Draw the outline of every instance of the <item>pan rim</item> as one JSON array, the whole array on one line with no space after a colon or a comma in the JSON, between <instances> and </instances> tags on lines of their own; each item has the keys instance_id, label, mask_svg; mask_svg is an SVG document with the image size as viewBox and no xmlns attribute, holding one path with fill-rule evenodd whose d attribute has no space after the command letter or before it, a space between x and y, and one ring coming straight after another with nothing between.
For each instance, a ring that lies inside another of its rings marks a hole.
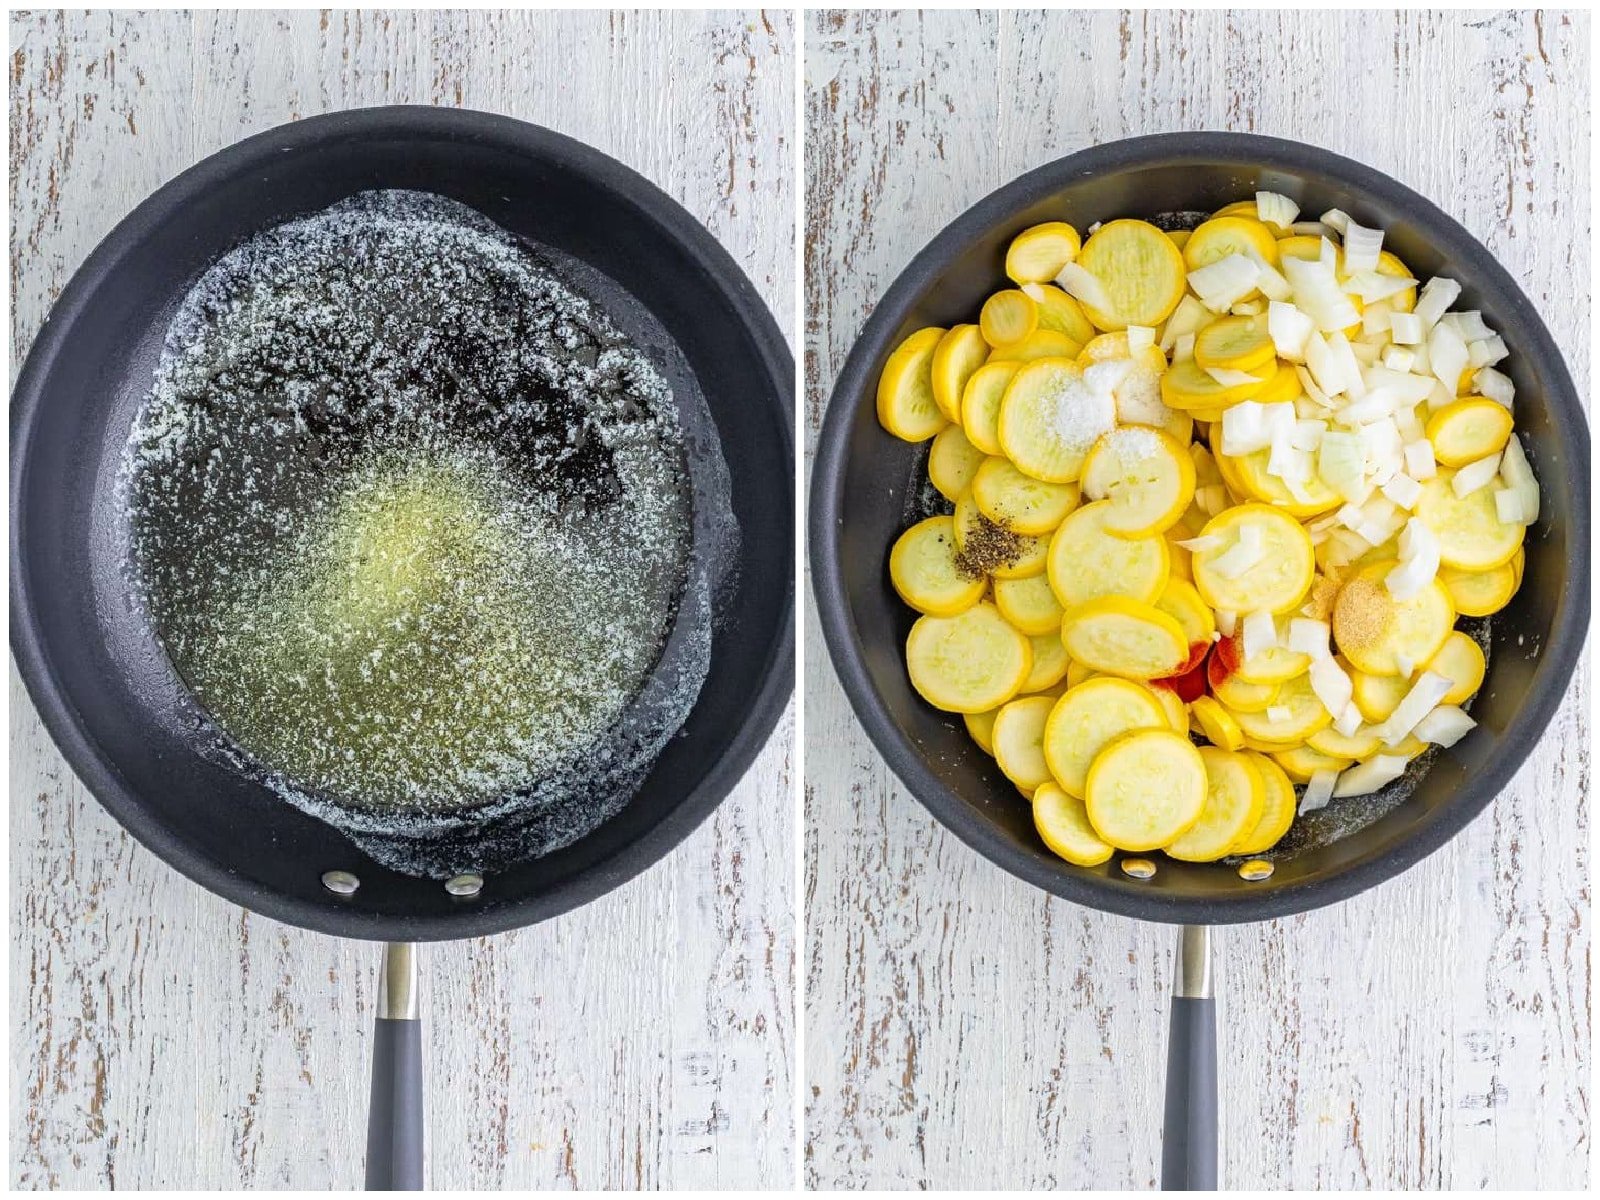
<instances>
[{"instance_id":1,"label":"pan rim","mask_svg":"<svg viewBox=\"0 0 1600 1200\"><path fill-rule=\"evenodd\" d=\"M794 588L791 576L765 659L753 673L753 695L740 728L718 748L698 780L663 817L610 855L542 893L439 915L373 913L312 902L251 883L196 850L148 813L84 727L69 700L41 635L19 547L25 542L20 516L29 466L27 450L55 363L70 345L73 329L96 291L155 225L205 196L215 183L285 152L349 138L438 137L492 141L580 173L619 195L664 231L720 291L743 323L777 406L777 447L793 468L794 367L792 353L772 313L730 252L677 201L641 174L592 146L532 122L476 110L394 105L340 110L280 125L226 146L194 164L147 196L101 240L75 271L32 341L11 396L11 645L19 673L46 729L78 779L123 828L181 875L247 910L318 932L366 940L444 940L487 935L541 922L587 903L651 868L694 831L738 784L769 740L792 696L794 684Z\"/></svg>"},{"instance_id":2,"label":"pan rim","mask_svg":"<svg viewBox=\"0 0 1600 1200\"><path fill-rule=\"evenodd\" d=\"M1536 309L1499 261L1454 219L1413 190L1369 166L1310 144L1251 134L1204 131L1147 135L1096 145L1037 167L985 196L935 235L896 277L859 332L831 392L813 457L808 510L808 566L822 631L836 675L867 735L900 783L945 827L994 865L1049 893L1105 912L1163 923L1228 924L1273 919L1333 904L1399 875L1433 853L1474 819L1505 787L1542 737L1568 689L1586 636L1589 604L1589 443L1587 423L1564 360ZM851 422L873 382L868 374L915 303L951 258L1003 221L1052 195L1074 177L1183 163L1316 170L1379 200L1406 206L1449 258L1470 264L1472 275L1516 310L1534 336L1526 352L1548 370L1552 383L1548 403L1551 422L1569 447L1574 500L1569 516L1569 588L1558 601L1556 620L1529 697L1499 740L1506 752L1418 821L1409 834L1343 866L1290 882L1204 897L1166 893L1137 883L1029 858L934 774L921 751L890 714L868 673L843 582L839 533Z\"/></svg>"}]
</instances>

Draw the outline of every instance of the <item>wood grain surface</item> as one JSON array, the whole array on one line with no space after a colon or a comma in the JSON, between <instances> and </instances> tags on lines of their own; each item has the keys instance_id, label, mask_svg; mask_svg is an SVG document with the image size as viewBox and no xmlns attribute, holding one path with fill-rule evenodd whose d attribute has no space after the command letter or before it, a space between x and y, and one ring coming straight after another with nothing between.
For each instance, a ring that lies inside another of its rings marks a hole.
<instances>
[{"instance_id":1,"label":"wood grain surface","mask_svg":"<svg viewBox=\"0 0 1600 1200\"><path fill-rule=\"evenodd\" d=\"M1248 12L823 12L805 16L807 436L814 440L831 384L872 305L918 249L970 204L1029 168L1100 141L1150 132L1220 128L1299 138L1366 161L1434 199L1493 250L1531 297L1563 348L1581 396L1589 385L1589 79L1587 17L1574 13L1337 13L1297 10ZM806 631L806 1178L813 1187L1151 1187L1157 1176L1172 932L1051 899L993 867L935 824L882 765L852 716L828 662L813 608ZM1220 931L1224 1184L1244 1188L1581 1188L1588 1182L1590 1046L1587 657L1553 726L1512 784L1470 828L1416 869L1343 905L1286 920Z\"/></svg>"},{"instance_id":2,"label":"wood grain surface","mask_svg":"<svg viewBox=\"0 0 1600 1200\"><path fill-rule=\"evenodd\" d=\"M523 116L585 140L632 165L676 197L728 247L789 329L794 313L794 21L788 13L268 12L21 13L10 20L12 374L55 297L98 239L150 191L202 157L253 132L325 110L397 102L467 106ZM16 1188L354 1187L360 1181L377 951L255 917L189 884L140 847L83 791L43 732L13 671L11 691L11 1180ZM781 1187L794 1179L792 719L787 719L735 795L669 858L612 895L542 928L425 949L423 960L432 1181L439 1187Z\"/></svg>"}]
</instances>

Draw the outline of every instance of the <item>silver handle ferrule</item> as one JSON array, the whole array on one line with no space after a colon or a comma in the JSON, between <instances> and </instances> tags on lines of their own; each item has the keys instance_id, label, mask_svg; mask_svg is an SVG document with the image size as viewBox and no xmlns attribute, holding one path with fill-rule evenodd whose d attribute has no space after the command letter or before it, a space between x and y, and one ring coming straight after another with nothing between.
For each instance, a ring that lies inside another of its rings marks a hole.
<instances>
[{"instance_id":1,"label":"silver handle ferrule","mask_svg":"<svg viewBox=\"0 0 1600 1200\"><path fill-rule=\"evenodd\" d=\"M1213 996L1209 926L1186 925L1181 928L1174 982L1174 995L1181 998L1204 999Z\"/></svg>"},{"instance_id":2,"label":"silver handle ferrule","mask_svg":"<svg viewBox=\"0 0 1600 1200\"><path fill-rule=\"evenodd\" d=\"M385 946L379 985L377 1015L380 1019L399 1020L420 1020L420 1004L418 992L418 969L416 944L389 942Z\"/></svg>"}]
</instances>

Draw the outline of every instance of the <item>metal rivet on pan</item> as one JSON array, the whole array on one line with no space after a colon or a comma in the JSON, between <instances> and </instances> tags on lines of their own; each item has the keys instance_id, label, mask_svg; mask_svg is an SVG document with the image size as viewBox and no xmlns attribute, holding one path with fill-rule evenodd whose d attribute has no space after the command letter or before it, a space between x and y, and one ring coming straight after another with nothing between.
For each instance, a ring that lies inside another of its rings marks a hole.
<instances>
[{"instance_id":1,"label":"metal rivet on pan","mask_svg":"<svg viewBox=\"0 0 1600 1200\"><path fill-rule=\"evenodd\" d=\"M1252 882L1261 881L1268 878L1274 873L1275 867L1271 861L1260 859L1252 859L1241 864L1238 868L1238 874L1241 879Z\"/></svg>"},{"instance_id":2,"label":"metal rivet on pan","mask_svg":"<svg viewBox=\"0 0 1600 1200\"><path fill-rule=\"evenodd\" d=\"M1142 880L1152 878L1156 873L1157 868L1153 861L1142 858L1129 858L1121 861L1120 865L1123 872L1130 877Z\"/></svg>"},{"instance_id":3,"label":"metal rivet on pan","mask_svg":"<svg viewBox=\"0 0 1600 1200\"><path fill-rule=\"evenodd\" d=\"M484 881L481 875L469 872L458 875L446 881L444 885L445 889L450 895L460 897L475 897L482 891Z\"/></svg>"},{"instance_id":4,"label":"metal rivet on pan","mask_svg":"<svg viewBox=\"0 0 1600 1200\"><path fill-rule=\"evenodd\" d=\"M340 870L331 870L324 873L321 877L322 884L330 891L341 896L349 896L354 894L360 886L360 881L356 875Z\"/></svg>"}]
</instances>

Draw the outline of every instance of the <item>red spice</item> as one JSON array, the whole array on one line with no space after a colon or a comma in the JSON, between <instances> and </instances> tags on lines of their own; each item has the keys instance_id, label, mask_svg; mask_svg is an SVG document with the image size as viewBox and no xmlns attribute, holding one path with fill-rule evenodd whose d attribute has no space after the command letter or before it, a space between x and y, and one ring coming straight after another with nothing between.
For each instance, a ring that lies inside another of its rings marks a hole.
<instances>
[{"instance_id":1,"label":"red spice","mask_svg":"<svg viewBox=\"0 0 1600 1200\"><path fill-rule=\"evenodd\" d=\"M1153 680L1154 684L1172 691L1186 704L1191 703L1206 692L1206 646L1202 643L1197 643L1199 657L1191 659L1192 665L1185 671L1169 677Z\"/></svg>"}]
</instances>

